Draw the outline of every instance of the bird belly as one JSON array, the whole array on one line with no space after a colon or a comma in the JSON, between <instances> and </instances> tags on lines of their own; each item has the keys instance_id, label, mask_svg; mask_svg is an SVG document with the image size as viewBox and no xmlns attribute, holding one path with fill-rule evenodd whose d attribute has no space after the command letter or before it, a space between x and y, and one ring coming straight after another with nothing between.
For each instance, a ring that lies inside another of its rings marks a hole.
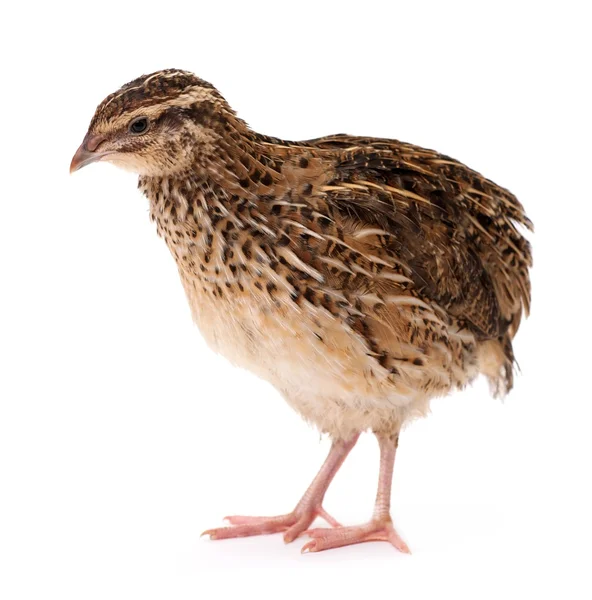
<instances>
[{"instance_id":1,"label":"bird belly","mask_svg":"<svg viewBox=\"0 0 592 600\"><path fill-rule=\"evenodd\" d=\"M225 293L218 285L204 286L182 276L194 319L208 345L235 365L247 369L275 386L295 410L321 430L344 438L356 431L368 429L396 431L405 420L427 413L429 400L435 394L417 385L404 384L401 378L398 383L369 353L364 340L337 318L322 308L306 305L305 309L277 294L272 301L265 292L254 288L242 294ZM413 381L420 372L416 369L406 380Z\"/></svg>"}]
</instances>

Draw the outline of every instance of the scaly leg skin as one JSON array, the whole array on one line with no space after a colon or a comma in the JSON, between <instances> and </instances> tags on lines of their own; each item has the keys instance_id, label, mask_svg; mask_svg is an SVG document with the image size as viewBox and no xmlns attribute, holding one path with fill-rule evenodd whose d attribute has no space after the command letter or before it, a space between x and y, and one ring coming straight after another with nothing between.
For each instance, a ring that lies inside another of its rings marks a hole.
<instances>
[{"instance_id":1,"label":"scaly leg skin","mask_svg":"<svg viewBox=\"0 0 592 600\"><path fill-rule=\"evenodd\" d=\"M325 494L331 482L347 456L357 441L359 434L348 440L338 440L334 441L328 456L317 475L294 510L289 514L273 517L230 516L225 518L232 526L212 529L205 531L202 535L209 535L212 540L251 536L284 532L284 539L286 543L291 542L308 529L317 516L321 517L334 527L340 527L339 523L324 510L322 503Z\"/></svg>"},{"instance_id":2,"label":"scaly leg skin","mask_svg":"<svg viewBox=\"0 0 592 600\"><path fill-rule=\"evenodd\" d=\"M390 506L392 475L398 440L398 435L394 437L377 434L380 450L380 467L378 488L373 516L370 522L364 525L349 527L338 527L334 529L317 528L309 530L305 533L313 539L304 545L302 552L315 552L370 541L387 541L402 553L411 553L408 547L395 530L390 515Z\"/></svg>"}]
</instances>

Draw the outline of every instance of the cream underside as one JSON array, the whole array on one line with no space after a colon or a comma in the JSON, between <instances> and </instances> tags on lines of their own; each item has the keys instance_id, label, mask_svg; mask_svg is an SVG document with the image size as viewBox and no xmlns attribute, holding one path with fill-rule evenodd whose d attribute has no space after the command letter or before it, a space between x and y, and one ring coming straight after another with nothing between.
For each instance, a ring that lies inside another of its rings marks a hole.
<instances>
[{"instance_id":1,"label":"cream underside","mask_svg":"<svg viewBox=\"0 0 592 600\"><path fill-rule=\"evenodd\" d=\"M271 383L281 392L292 407L321 430L336 436L346 437L355 432L368 429L396 431L407 419L427 413L430 397L448 392L450 380L436 393L419 392L424 371L410 365L404 374L408 381L415 382L414 386L396 386L389 374L367 355L368 349L357 335L321 308L303 311L294 303L275 306L264 293L256 290L238 297L229 295L222 299L202 290L193 278L181 276L195 321L209 346L233 363L254 373Z\"/></svg>"}]
</instances>

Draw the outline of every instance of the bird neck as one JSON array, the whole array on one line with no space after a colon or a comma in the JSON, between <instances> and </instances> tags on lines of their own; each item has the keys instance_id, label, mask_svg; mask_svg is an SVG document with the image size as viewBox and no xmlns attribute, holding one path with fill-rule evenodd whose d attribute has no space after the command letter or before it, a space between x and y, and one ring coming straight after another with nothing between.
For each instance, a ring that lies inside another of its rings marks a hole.
<instances>
[{"instance_id":1,"label":"bird neck","mask_svg":"<svg viewBox=\"0 0 592 600\"><path fill-rule=\"evenodd\" d=\"M289 187L282 169L285 160L275 150L275 145L250 133L235 140L226 138L213 155L197 161L192 169L172 176L140 177L139 187L149 199L151 220L155 222L158 234L164 239L177 264L184 285L194 293L204 294L209 298L221 298L228 285L241 287L246 279L257 274L258 266L248 266L251 260L273 260L267 254L275 242L283 249L288 238L274 226L278 213L290 199ZM253 246L253 239L259 240L257 253ZM200 282L199 290L195 290L193 285L196 280Z\"/></svg>"},{"instance_id":2,"label":"bird neck","mask_svg":"<svg viewBox=\"0 0 592 600\"><path fill-rule=\"evenodd\" d=\"M241 211L241 207L257 207L269 197L284 193L289 188L284 167L297 149L296 145L260 135L252 131L239 119L231 115L212 133L212 143L206 148L197 144L190 165L177 172L140 177L138 186L149 199L153 219L168 212L169 218L179 221L186 219L196 207L209 213L218 211L223 213Z\"/></svg>"}]
</instances>

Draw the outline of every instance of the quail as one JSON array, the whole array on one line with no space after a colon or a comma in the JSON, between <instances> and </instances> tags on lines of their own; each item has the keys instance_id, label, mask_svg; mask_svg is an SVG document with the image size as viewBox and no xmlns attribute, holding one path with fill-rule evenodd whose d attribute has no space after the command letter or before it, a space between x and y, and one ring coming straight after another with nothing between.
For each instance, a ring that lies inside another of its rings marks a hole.
<instances>
[{"instance_id":1,"label":"quail","mask_svg":"<svg viewBox=\"0 0 592 600\"><path fill-rule=\"evenodd\" d=\"M481 373L488 378L494 395L505 395L513 386L513 339L530 304L531 247L521 231L533 228L516 196L456 160L431 150L390 139L336 135L296 143L256 133L235 113L215 87L189 72L170 69L139 77L105 98L96 110L85 137L71 162L71 172L96 161L108 161L139 174L139 187L149 200L150 215L176 262L193 317L208 345L234 363L269 381L301 416L332 439L328 457L293 511L273 517L230 516L228 526L205 531L213 540L280 532L288 542L305 533L310 538L302 550L312 552L368 541L386 541L404 553L410 550L395 529L389 512L392 475L401 426L427 413L431 399L464 387ZM369 430L376 436L380 450L379 483L372 517L364 525L342 526L322 508L325 491L362 432ZM310 528L317 515L328 521L329 528Z\"/></svg>"}]
</instances>

